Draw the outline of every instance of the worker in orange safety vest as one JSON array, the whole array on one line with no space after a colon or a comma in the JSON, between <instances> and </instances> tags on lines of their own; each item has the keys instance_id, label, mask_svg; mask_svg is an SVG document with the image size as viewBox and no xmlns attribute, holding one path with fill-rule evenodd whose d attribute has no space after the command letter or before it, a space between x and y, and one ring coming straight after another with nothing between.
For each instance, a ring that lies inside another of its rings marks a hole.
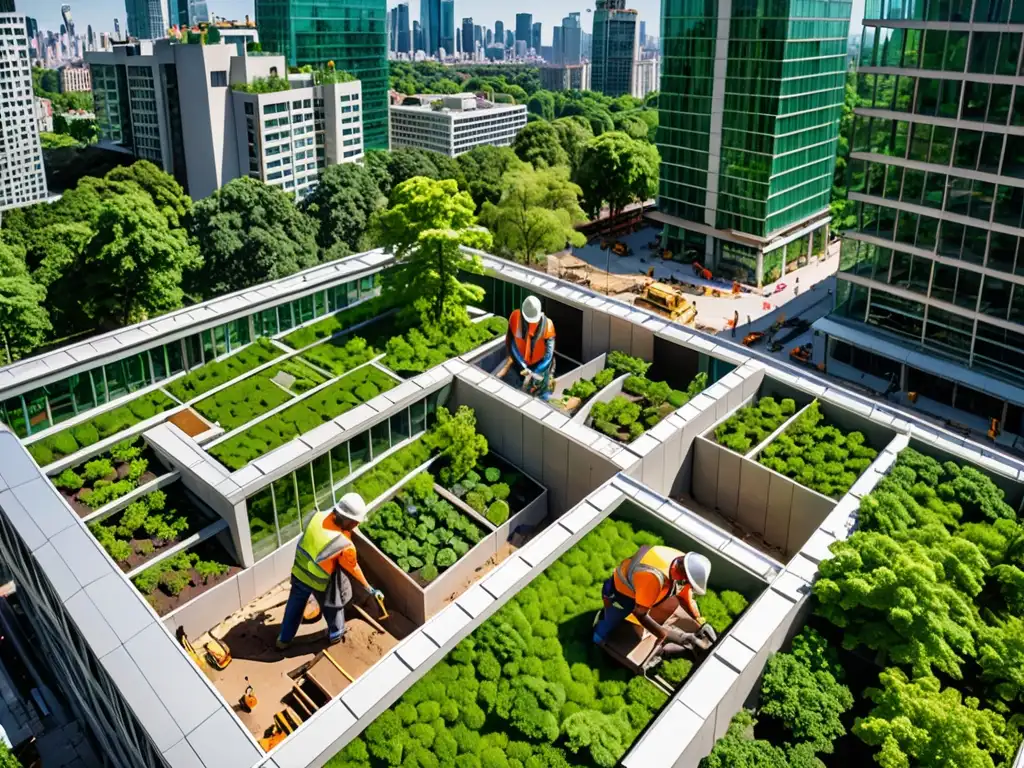
<instances>
[{"instance_id":1,"label":"worker in orange safety vest","mask_svg":"<svg viewBox=\"0 0 1024 768\"><path fill-rule=\"evenodd\" d=\"M540 300L534 296L527 296L520 309L514 310L509 319L509 326L506 337L507 361L498 378L504 378L514 364L523 383L523 388L537 391L542 400L548 400L551 393L551 378L554 372L555 329L553 321L544 315Z\"/></svg>"},{"instance_id":2,"label":"worker in orange safety vest","mask_svg":"<svg viewBox=\"0 0 1024 768\"><path fill-rule=\"evenodd\" d=\"M594 628L593 642L601 645L616 626L632 614L642 627L658 638L660 649L657 653L660 659L676 656L692 649L691 636L674 627L665 627L654 620L649 614L653 607L670 598L675 598L697 623L700 628L693 636L702 636L713 643L717 638L715 632L702 616L694 597L706 594L711 564L706 556L696 553L688 553L666 546L642 546L634 555L624 560L602 587L604 611Z\"/></svg>"}]
</instances>

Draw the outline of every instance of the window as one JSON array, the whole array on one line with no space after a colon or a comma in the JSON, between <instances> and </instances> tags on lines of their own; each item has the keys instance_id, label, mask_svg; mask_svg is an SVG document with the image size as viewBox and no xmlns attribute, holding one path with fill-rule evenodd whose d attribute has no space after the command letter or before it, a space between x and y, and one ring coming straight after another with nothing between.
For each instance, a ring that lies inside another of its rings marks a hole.
<instances>
[{"instance_id":1,"label":"window","mask_svg":"<svg viewBox=\"0 0 1024 768\"><path fill-rule=\"evenodd\" d=\"M227 87L227 75L226 71L218 71L210 71L210 83L211 87ZM246 112L250 114L252 112Z\"/></svg>"}]
</instances>

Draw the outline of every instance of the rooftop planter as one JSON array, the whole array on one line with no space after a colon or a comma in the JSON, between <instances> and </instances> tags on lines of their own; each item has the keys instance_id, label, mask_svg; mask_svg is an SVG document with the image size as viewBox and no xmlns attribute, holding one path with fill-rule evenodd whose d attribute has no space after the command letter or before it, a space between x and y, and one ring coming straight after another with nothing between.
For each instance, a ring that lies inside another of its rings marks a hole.
<instances>
[{"instance_id":1,"label":"rooftop planter","mask_svg":"<svg viewBox=\"0 0 1024 768\"><path fill-rule=\"evenodd\" d=\"M420 765L593 765L612 768L669 698L645 678L633 675L591 646L591 619L601 607L600 585L623 558L633 554L639 545L660 542L660 537L623 520L607 519L525 587L409 689L396 705L382 714L334 759L339 765L355 768L414 761Z\"/></svg>"},{"instance_id":2,"label":"rooftop planter","mask_svg":"<svg viewBox=\"0 0 1024 768\"><path fill-rule=\"evenodd\" d=\"M190 401L280 356L282 351L265 338L258 338L255 342L226 358L208 363L169 383L166 388L173 396L184 402Z\"/></svg>"},{"instance_id":3,"label":"rooftop planter","mask_svg":"<svg viewBox=\"0 0 1024 768\"><path fill-rule=\"evenodd\" d=\"M41 439L28 446L28 450L38 465L43 467L115 435L178 405L175 401L159 390L141 396L66 429Z\"/></svg>"},{"instance_id":4,"label":"rooftop planter","mask_svg":"<svg viewBox=\"0 0 1024 768\"><path fill-rule=\"evenodd\" d=\"M401 376L406 377L421 373L452 358L463 355L483 344L505 334L509 325L505 318L490 317L471 323L452 335L445 335L439 331L425 331L419 328L413 328L387 342L383 365Z\"/></svg>"},{"instance_id":5,"label":"rooftop planter","mask_svg":"<svg viewBox=\"0 0 1024 768\"><path fill-rule=\"evenodd\" d=\"M357 492L368 504L379 498L413 470L426 462L430 457L430 449L422 439L417 439L388 456L347 484L339 493L343 494L351 492Z\"/></svg>"},{"instance_id":6,"label":"rooftop planter","mask_svg":"<svg viewBox=\"0 0 1024 768\"><path fill-rule=\"evenodd\" d=\"M382 316L391 310L389 303L379 297L364 301L323 318L314 323L295 329L280 339L281 341L294 349L301 350L319 341L331 338L365 322Z\"/></svg>"},{"instance_id":7,"label":"rooftop planter","mask_svg":"<svg viewBox=\"0 0 1024 768\"><path fill-rule=\"evenodd\" d=\"M186 551L180 552L148 568L132 579L133 583L159 615L163 616L231 577L240 570L225 548L214 539L209 539Z\"/></svg>"},{"instance_id":8,"label":"rooftop planter","mask_svg":"<svg viewBox=\"0 0 1024 768\"><path fill-rule=\"evenodd\" d=\"M66 469L51 480L77 514L83 518L157 478L157 470L162 469L141 438L129 439L116 445L107 453L72 469Z\"/></svg>"},{"instance_id":9,"label":"rooftop planter","mask_svg":"<svg viewBox=\"0 0 1024 768\"><path fill-rule=\"evenodd\" d=\"M352 372L330 385L306 395L303 399L241 432L209 448L211 455L232 470L240 469L253 460L328 421L396 386L398 381L371 363Z\"/></svg>"},{"instance_id":10,"label":"rooftop planter","mask_svg":"<svg viewBox=\"0 0 1024 768\"><path fill-rule=\"evenodd\" d=\"M325 341L305 350L299 357L318 368L336 375L341 375L357 367L379 355L379 351L371 345L361 336L342 337Z\"/></svg>"},{"instance_id":11,"label":"rooftop planter","mask_svg":"<svg viewBox=\"0 0 1024 768\"><path fill-rule=\"evenodd\" d=\"M132 571L148 562L170 547L178 543L197 531L210 520L209 516L202 513L188 498L181 483L175 483L164 489L156 490L129 504L124 510L101 521L90 524L89 529L119 567L126 573Z\"/></svg>"},{"instance_id":12,"label":"rooftop planter","mask_svg":"<svg viewBox=\"0 0 1024 768\"><path fill-rule=\"evenodd\" d=\"M194 404L193 408L211 422L229 431L237 428L286 403L294 397L302 394L326 382L329 378L299 360L292 357L234 384Z\"/></svg>"},{"instance_id":13,"label":"rooftop planter","mask_svg":"<svg viewBox=\"0 0 1024 768\"><path fill-rule=\"evenodd\" d=\"M827 423L819 402L815 401L802 411L788 428L761 451L758 460L762 465L796 481L808 488L827 497L838 498L844 495L877 456L878 451L866 444L864 433L857 431L846 433Z\"/></svg>"},{"instance_id":14,"label":"rooftop planter","mask_svg":"<svg viewBox=\"0 0 1024 768\"><path fill-rule=\"evenodd\" d=\"M755 403L740 409L715 429L714 436L717 443L741 455L745 455L763 442L796 413L797 408L795 400L791 398L784 398L779 401L772 397L762 397Z\"/></svg>"},{"instance_id":15,"label":"rooftop planter","mask_svg":"<svg viewBox=\"0 0 1024 768\"><path fill-rule=\"evenodd\" d=\"M473 469L457 482L452 480L450 467L445 464L439 466L438 477L441 487L464 503L500 530L504 528L504 538L508 536L511 521L545 495L546 489L501 457L489 452L477 462ZM546 498L544 500L527 524L535 525L547 515Z\"/></svg>"}]
</instances>

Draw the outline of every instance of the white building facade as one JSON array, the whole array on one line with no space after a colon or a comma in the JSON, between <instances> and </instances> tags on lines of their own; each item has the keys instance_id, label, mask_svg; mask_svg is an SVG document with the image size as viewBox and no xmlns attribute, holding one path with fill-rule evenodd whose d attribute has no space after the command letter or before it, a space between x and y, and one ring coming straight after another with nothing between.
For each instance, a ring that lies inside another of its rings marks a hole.
<instances>
[{"instance_id":1,"label":"white building facade","mask_svg":"<svg viewBox=\"0 0 1024 768\"><path fill-rule=\"evenodd\" d=\"M0 121L0 210L28 205L44 199L48 196L33 88L26 19L24 15L3 12L0 16Z\"/></svg>"},{"instance_id":2,"label":"white building facade","mask_svg":"<svg viewBox=\"0 0 1024 768\"><path fill-rule=\"evenodd\" d=\"M527 109L525 105L511 105L495 104L470 94L457 94L453 96L417 96L415 104L391 105L390 110L390 136L392 149L415 148L431 150L453 157L463 154L480 145L510 146L518 133L527 124Z\"/></svg>"},{"instance_id":3,"label":"white building facade","mask_svg":"<svg viewBox=\"0 0 1024 768\"><path fill-rule=\"evenodd\" d=\"M91 79L88 67L80 66L66 66L59 69L60 85L60 89L62 93L73 92L86 92L91 90Z\"/></svg>"}]
</instances>

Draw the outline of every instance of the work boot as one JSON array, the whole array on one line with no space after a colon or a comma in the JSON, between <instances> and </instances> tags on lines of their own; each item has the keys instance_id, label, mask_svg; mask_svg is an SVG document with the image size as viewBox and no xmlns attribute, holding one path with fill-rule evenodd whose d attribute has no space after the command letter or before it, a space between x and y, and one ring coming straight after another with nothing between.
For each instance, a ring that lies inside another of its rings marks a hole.
<instances>
[{"instance_id":1,"label":"work boot","mask_svg":"<svg viewBox=\"0 0 1024 768\"><path fill-rule=\"evenodd\" d=\"M278 637L275 642L275 646L278 650L283 651L287 650L291 646L291 642L284 642Z\"/></svg>"}]
</instances>

